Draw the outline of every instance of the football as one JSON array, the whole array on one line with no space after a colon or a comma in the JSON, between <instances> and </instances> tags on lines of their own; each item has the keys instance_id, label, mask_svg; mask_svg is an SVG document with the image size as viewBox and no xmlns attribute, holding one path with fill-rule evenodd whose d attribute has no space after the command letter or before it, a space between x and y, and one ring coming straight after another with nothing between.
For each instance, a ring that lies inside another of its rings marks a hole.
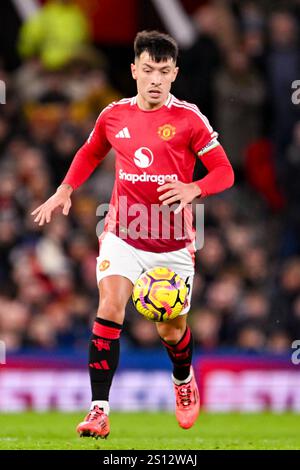
<instances>
[{"instance_id":1,"label":"football","mask_svg":"<svg viewBox=\"0 0 300 470\"><path fill-rule=\"evenodd\" d=\"M182 311L186 304L188 291L187 286L180 276L170 269L166 267L156 267L143 273L134 285L132 296L133 302L138 312L149 320L156 322L164 322L176 318Z\"/></svg>"}]
</instances>

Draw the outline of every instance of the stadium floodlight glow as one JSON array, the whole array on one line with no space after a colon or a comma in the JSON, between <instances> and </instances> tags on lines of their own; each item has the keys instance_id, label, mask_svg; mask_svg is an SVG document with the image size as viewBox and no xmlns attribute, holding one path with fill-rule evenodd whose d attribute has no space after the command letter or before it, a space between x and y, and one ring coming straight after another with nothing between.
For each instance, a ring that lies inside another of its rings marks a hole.
<instances>
[{"instance_id":1,"label":"stadium floodlight glow","mask_svg":"<svg viewBox=\"0 0 300 470\"><path fill-rule=\"evenodd\" d=\"M6 348L5 343L4 341L0 341L0 364L6 364Z\"/></svg>"},{"instance_id":2,"label":"stadium floodlight glow","mask_svg":"<svg viewBox=\"0 0 300 470\"><path fill-rule=\"evenodd\" d=\"M6 86L4 81L2 80L0 80L0 104L6 104Z\"/></svg>"}]
</instances>

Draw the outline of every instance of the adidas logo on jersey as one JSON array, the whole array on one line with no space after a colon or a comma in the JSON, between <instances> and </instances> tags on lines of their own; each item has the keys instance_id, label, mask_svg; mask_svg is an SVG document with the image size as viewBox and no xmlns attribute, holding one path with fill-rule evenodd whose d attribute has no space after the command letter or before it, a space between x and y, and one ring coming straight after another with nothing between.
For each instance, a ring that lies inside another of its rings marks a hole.
<instances>
[{"instance_id":1,"label":"adidas logo on jersey","mask_svg":"<svg viewBox=\"0 0 300 470\"><path fill-rule=\"evenodd\" d=\"M124 127L123 129L118 132L115 136L117 138L131 138L129 131L127 127Z\"/></svg>"}]
</instances>

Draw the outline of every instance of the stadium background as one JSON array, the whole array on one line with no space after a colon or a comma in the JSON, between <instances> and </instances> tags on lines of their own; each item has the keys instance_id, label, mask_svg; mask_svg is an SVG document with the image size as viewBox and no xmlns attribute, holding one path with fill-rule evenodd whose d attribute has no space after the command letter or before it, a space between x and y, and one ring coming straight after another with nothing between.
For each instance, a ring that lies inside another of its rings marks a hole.
<instances>
[{"instance_id":1,"label":"stadium background","mask_svg":"<svg viewBox=\"0 0 300 470\"><path fill-rule=\"evenodd\" d=\"M29 213L48 197L60 183L77 149L87 137L100 110L113 100L135 94L135 83L131 80L129 65L132 60L132 42L137 30L158 28L174 35L181 47L179 63L181 71L172 92L178 97L196 103L218 132L236 173L235 188L205 201L205 245L197 254L197 267L190 318L196 345L195 363L204 409L212 411L300 410L298 354L291 346L300 337L300 113L292 83L300 77L299 33L300 23L300 1L276 1L117 0L58 1L49 9L49 2L5 0L0 5L0 78L6 85L6 104L0 104L0 339L6 345L6 364L0 365L0 411L47 410L79 410L88 407L90 396L86 367L88 338L97 307L98 293L95 278L95 262L98 246L95 229L97 223L96 208L99 202L108 202L114 178L114 157L111 153L87 183L73 195L73 206L68 219L59 214L43 229L35 225ZM170 410L173 406L169 361L158 340L154 325L141 318L129 304L122 339L121 364L112 389L112 407L117 410ZM195 176L205 174L198 163Z\"/></svg>"}]
</instances>

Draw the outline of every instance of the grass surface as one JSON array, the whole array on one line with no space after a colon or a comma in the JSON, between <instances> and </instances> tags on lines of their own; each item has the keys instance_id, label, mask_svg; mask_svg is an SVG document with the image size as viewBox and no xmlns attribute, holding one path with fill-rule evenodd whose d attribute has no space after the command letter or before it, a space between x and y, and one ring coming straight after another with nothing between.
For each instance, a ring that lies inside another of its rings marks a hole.
<instances>
[{"instance_id":1,"label":"grass surface","mask_svg":"<svg viewBox=\"0 0 300 470\"><path fill-rule=\"evenodd\" d=\"M174 415L165 413L111 413L110 417L111 427L111 434L107 440L96 440L89 438L79 438L75 432L75 427L83 418L82 414L61 413L55 412L38 414L31 412L18 414L1 414L0 419L0 449L64 449L68 450L79 449L99 450L126 449L160 449L164 450L185 449L195 450L208 449L300 449L300 416L295 414L273 414L269 413L261 414L202 414L194 427L189 430L181 430L175 420Z\"/></svg>"}]
</instances>

